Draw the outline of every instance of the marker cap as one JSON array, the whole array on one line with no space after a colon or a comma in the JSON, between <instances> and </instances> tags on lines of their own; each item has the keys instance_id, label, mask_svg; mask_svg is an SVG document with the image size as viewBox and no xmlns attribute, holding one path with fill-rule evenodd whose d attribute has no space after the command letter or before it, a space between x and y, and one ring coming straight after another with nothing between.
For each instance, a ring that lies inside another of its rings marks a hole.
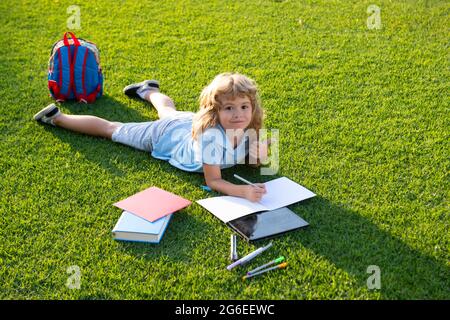
<instances>
[{"instance_id":1,"label":"marker cap","mask_svg":"<svg viewBox=\"0 0 450 320\"><path fill-rule=\"evenodd\" d=\"M284 256L282 256L278 257L275 261L275 263L279 263L283 261L285 259Z\"/></svg>"},{"instance_id":2,"label":"marker cap","mask_svg":"<svg viewBox=\"0 0 450 320\"><path fill-rule=\"evenodd\" d=\"M227 265L227 270L230 270L237 266L241 264L241 261L239 260L237 261L236 261L228 266Z\"/></svg>"}]
</instances>

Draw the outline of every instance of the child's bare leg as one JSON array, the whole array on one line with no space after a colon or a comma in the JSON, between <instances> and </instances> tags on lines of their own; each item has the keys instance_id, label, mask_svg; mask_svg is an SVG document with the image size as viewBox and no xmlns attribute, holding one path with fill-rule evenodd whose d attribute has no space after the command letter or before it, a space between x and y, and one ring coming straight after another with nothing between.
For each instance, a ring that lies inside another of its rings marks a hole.
<instances>
[{"instance_id":1,"label":"child's bare leg","mask_svg":"<svg viewBox=\"0 0 450 320\"><path fill-rule=\"evenodd\" d=\"M177 112L175 105L172 99L166 95L161 93L157 90L149 90L145 97L145 101L146 100L152 103L152 104L157 110L159 118L161 119L174 114L176 112Z\"/></svg>"},{"instance_id":2,"label":"child's bare leg","mask_svg":"<svg viewBox=\"0 0 450 320\"><path fill-rule=\"evenodd\" d=\"M122 124L119 122L112 122L95 116L85 115L69 115L61 113L53 119L53 123L57 126L77 132L93 136L97 136L105 138L110 139L115 129L119 127Z\"/></svg>"}]
</instances>

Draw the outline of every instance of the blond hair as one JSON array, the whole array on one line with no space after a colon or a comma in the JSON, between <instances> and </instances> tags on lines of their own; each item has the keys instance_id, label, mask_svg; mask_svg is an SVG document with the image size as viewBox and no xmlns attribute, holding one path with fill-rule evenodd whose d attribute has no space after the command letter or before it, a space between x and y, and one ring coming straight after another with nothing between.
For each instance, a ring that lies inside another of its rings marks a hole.
<instances>
[{"instance_id":1,"label":"blond hair","mask_svg":"<svg viewBox=\"0 0 450 320\"><path fill-rule=\"evenodd\" d=\"M246 96L250 99L252 107L252 118L250 124L246 129L250 128L255 130L257 135L263 124L263 113L257 87L255 81L239 73L223 73L216 76L211 83L202 90L199 100L200 104L200 109L195 115L193 119L192 134L193 138L197 139L198 135L206 130L219 124L219 112L221 105L220 98L227 97L242 97Z\"/></svg>"}]
</instances>

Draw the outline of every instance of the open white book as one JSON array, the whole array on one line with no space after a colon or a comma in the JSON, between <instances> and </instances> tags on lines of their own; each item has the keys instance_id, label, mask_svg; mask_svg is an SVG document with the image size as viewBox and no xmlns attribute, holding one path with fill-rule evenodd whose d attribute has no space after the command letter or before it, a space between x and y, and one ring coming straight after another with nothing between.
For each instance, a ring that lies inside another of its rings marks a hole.
<instances>
[{"instance_id":1,"label":"open white book","mask_svg":"<svg viewBox=\"0 0 450 320\"><path fill-rule=\"evenodd\" d=\"M282 177L265 183L267 193L262 198L260 202L252 202L244 198L229 196L223 196L215 197L199 200L197 202L221 220L226 223L230 221L256 212L274 210L315 196L314 193L300 185L285 177Z\"/></svg>"}]
</instances>

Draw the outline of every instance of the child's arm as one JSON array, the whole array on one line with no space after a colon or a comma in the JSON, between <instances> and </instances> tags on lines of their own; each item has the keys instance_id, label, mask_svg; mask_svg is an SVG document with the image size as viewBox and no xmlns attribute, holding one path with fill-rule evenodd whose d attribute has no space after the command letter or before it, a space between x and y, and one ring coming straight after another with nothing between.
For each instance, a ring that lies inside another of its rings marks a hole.
<instances>
[{"instance_id":1,"label":"child's arm","mask_svg":"<svg viewBox=\"0 0 450 320\"><path fill-rule=\"evenodd\" d=\"M237 185L229 182L222 179L220 166L203 164L203 168L205 180L207 185L212 189L219 192L232 196L242 197L254 202L261 200L264 193L266 193L265 184L255 184L259 187L250 186L252 185Z\"/></svg>"}]
</instances>

